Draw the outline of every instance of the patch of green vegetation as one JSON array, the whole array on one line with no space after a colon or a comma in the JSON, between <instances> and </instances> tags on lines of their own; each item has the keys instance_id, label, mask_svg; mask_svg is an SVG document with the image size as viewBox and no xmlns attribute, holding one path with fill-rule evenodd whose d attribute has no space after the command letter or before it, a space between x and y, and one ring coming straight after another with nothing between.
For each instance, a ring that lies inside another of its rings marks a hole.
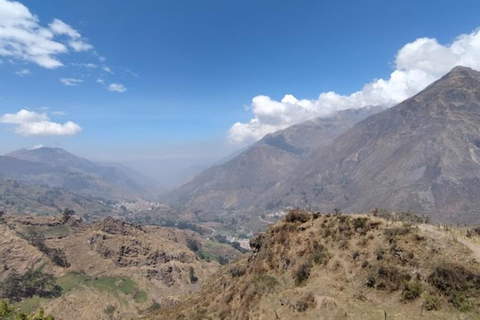
<instances>
[{"instance_id":1,"label":"patch of green vegetation","mask_svg":"<svg viewBox=\"0 0 480 320\"><path fill-rule=\"evenodd\" d=\"M33 297L26 299L21 302L17 303L14 307L19 308L19 311L23 313L31 313L37 310L43 302L47 301L49 299L42 298L37 296L33 296Z\"/></svg>"},{"instance_id":2,"label":"patch of green vegetation","mask_svg":"<svg viewBox=\"0 0 480 320\"><path fill-rule=\"evenodd\" d=\"M7 300L2 300L0 304L0 318L5 320L10 319L21 320L25 320L29 319L34 320L54 320L54 317L50 315L45 315L44 309L40 307L37 314L30 314L30 312L26 313L20 310L14 306L9 304Z\"/></svg>"},{"instance_id":3,"label":"patch of green vegetation","mask_svg":"<svg viewBox=\"0 0 480 320\"><path fill-rule=\"evenodd\" d=\"M57 283L62 289L64 293L68 292L74 289L77 290L83 288L85 286L96 289L101 292L111 294L117 298L121 302L128 305L128 302L125 296L133 295L134 302L141 303L146 301L148 297L147 293L145 291L139 290L138 286L132 279L125 277L114 277L110 276L108 277L92 278L85 274L80 272L72 273L58 279L57 278Z\"/></svg>"},{"instance_id":4,"label":"patch of green vegetation","mask_svg":"<svg viewBox=\"0 0 480 320\"><path fill-rule=\"evenodd\" d=\"M85 284L91 287L93 287L103 292L114 292L118 289L116 284L120 279L121 278L113 277L102 277L100 278L91 278L86 281Z\"/></svg>"},{"instance_id":5,"label":"patch of green vegetation","mask_svg":"<svg viewBox=\"0 0 480 320\"><path fill-rule=\"evenodd\" d=\"M63 277L57 279L57 283L62 289L64 294L70 291L86 280L90 278L89 277L83 273L71 273Z\"/></svg>"},{"instance_id":6,"label":"patch of green vegetation","mask_svg":"<svg viewBox=\"0 0 480 320\"><path fill-rule=\"evenodd\" d=\"M65 236L69 234L71 230L69 225L59 225L57 226L56 226L45 228L42 231L45 237L49 238L52 237Z\"/></svg>"},{"instance_id":7,"label":"patch of green vegetation","mask_svg":"<svg viewBox=\"0 0 480 320\"><path fill-rule=\"evenodd\" d=\"M147 293L144 291L139 291L135 293L134 297L134 301L137 303L143 303L147 301L148 297Z\"/></svg>"},{"instance_id":8,"label":"patch of green vegetation","mask_svg":"<svg viewBox=\"0 0 480 320\"><path fill-rule=\"evenodd\" d=\"M130 294L135 291L137 287L136 283L131 280L127 278L125 278L120 280L119 287L120 291L126 295Z\"/></svg>"}]
</instances>

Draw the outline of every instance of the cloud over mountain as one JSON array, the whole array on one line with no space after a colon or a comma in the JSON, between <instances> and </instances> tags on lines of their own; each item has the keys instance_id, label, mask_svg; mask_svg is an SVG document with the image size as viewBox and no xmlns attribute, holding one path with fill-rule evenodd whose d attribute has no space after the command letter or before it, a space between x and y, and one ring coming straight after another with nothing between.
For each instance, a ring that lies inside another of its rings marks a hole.
<instances>
[{"instance_id":1,"label":"cloud over mountain","mask_svg":"<svg viewBox=\"0 0 480 320\"><path fill-rule=\"evenodd\" d=\"M15 113L10 114L8 113L0 117L0 123L16 125L15 132L18 134L25 136L63 136L74 135L80 132L82 129L79 125L71 121L68 121L62 124L51 121L47 114L48 113L39 113L23 109Z\"/></svg>"},{"instance_id":2,"label":"cloud over mountain","mask_svg":"<svg viewBox=\"0 0 480 320\"><path fill-rule=\"evenodd\" d=\"M229 129L229 141L235 144L242 144L258 140L268 133L277 131L312 118L329 116L336 111L348 109L358 109L366 106L381 105L390 107L421 91L425 87L445 74L456 65L461 65L480 70L480 28L471 33L458 36L450 45L442 45L434 38L420 38L404 46L398 51L395 61L395 69L388 79L377 79L367 84L360 90L349 95L340 95L332 91L321 93L317 100L298 99L291 95L286 95L281 101L277 101L267 96L257 96L252 99L250 109L253 113L253 118L247 123L237 122Z\"/></svg>"}]
</instances>

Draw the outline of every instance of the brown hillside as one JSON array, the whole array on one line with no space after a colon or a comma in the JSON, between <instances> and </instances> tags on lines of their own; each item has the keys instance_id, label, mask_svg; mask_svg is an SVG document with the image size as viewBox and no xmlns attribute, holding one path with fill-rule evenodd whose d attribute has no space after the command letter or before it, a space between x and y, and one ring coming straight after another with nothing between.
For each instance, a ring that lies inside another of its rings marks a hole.
<instances>
[{"instance_id":1,"label":"brown hillside","mask_svg":"<svg viewBox=\"0 0 480 320\"><path fill-rule=\"evenodd\" d=\"M55 315L56 319L82 319L131 318L146 310L175 303L182 296L198 290L204 282L205 278L218 270L221 264L200 259L197 254L188 247L188 243L193 241L199 249L234 259L239 253L230 246L213 243L200 237L193 232L166 228L148 227L140 227L110 218L98 222L90 225L71 219L68 224L62 224L60 218L46 217L8 217L5 224L0 224L0 232L3 236L0 240L0 282L6 279L13 273L23 274L29 270L38 270L44 273L53 274L63 291L59 298L51 299L35 297L25 300L18 304L24 310L33 311L42 305L46 312ZM52 257L41 252L24 238L29 239L40 233L45 240L45 244L51 250L57 249L64 253L68 267L61 267L54 263Z\"/></svg>"},{"instance_id":2,"label":"brown hillside","mask_svg":"<svg viewBox=\"0 0 480 320\"><path fill-rule=\"evenodd\" d=\"M447 229L436 226L389 220L365 215L314 215L305 212L293 211L283 220L251 240L252 254L222 269L208 280L200 292L179 305L164 309L149 318L154 319L286 319L369 319L480 319L480 273L479 254L479 240L470 231L467 238L464 229Z\"/></svg>"}]
</instances>

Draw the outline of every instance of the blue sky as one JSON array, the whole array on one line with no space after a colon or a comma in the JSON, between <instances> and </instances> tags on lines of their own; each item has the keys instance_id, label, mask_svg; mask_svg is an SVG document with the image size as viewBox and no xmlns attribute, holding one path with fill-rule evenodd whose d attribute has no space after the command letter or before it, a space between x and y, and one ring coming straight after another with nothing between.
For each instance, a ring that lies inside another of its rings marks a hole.
<instances>
[{"instance_id":1,"label":"blue sky","mask_svg":"<svg viewBox=\"0 0 480 320\"><path fill-rule=\"evenodd\" d=\"M0 123L0 154L22 147L58 145L82 155L100 159L138 163L161 163L161 159L195 159L190 162L211 161L257 139L265 133L282 128L305 119L295 113L306 105L294 100L282 100L286 93L311 102L312 108L328 104L328 110L346 108L316 100L322 92L334 91L338 94L347 96L376 79L389 80L395 70L420 70L428 76L418 86L401 93L399 97L413 93L440 74L411 63L419 55L430 60L425 44L414 42L424 37L437 39L439 45L449 47L460 34L473 34L480 25L480 4L476 1L295 1L271 0L215 1L181 0L169 1L149 0L135 1L51 0L47 1L30 0L19 2L38 18L38 25L47 28L54 19L60 20L82 35L55 32L55 40L63 44L74 39L90 46L78 51L69 46L67 52L51 55L64 65L51 69L19 56L0 55L0 115L16 113L23 109L48 115L49 121L62 124L70 120L82 128L73 135L20 135L12 123ZM414 43L415 57L400 65L395 56L407 43ZM109 84L122 84L126 92L108 91ZM13 1L1 0L0 11L4 8ZM276 118L283 108L290 110L280 119ZM260 95L267 95L269 99L251 100ZM395 98L387 97L385 104L396 102ZM307 116L322 115L322 111L315 111ZM255 127L248 122L256 118ZM235 132L230 128L238 122Z\"/></svg>"}]
</instances>

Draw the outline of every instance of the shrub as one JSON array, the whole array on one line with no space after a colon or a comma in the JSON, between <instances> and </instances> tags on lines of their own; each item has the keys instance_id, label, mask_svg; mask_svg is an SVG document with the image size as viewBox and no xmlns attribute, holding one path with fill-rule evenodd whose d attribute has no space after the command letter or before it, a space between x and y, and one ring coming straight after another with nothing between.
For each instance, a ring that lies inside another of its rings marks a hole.
<instances>
[{"instance_id":1,"label":"shrub","mask_svg":"<svg viewBox=\"0 0 480 320\"><path fill-rule=\"evenodd\" d=\"M222 256L217 256L217 260L221 265L225 265L229 263L229 261L226 257Z\"/></svg>"},{"instance_id":2,"label":"shrub","mask_svg":"<svg viewBox=\"0 0 480 320\"><path fill-rule=\"evenodd\" d=\"M316 304L315 298L311 292L305 293L302 297L298 299L295 305L295 309L300 312L304 312L311 308L313 308L317 305Z\"/></svg>"},{"instance_id":3,"label":"shrub","mask_svg":"<svg viewBox=\"0 0 480 320\"><path fill-rule=\"evenodd\" d=\"M191 283L195 283L199 280L198 279L195 275L195 272L193 267L191 265L189 269L189 275L190 281Z\"/></svg>"},{"instance_id":4,"label":"shrub","mask_svg":"<svg viewBox=\"0 0 480 320\"><path fill-rule=\"evenodd\" d=\"M297 210L290 210L285 219L286 222L294 223L297 222L304 223L308 221L312 218L312 215L309 213L303 211Z\"/></svg>"},{"instance_id":5,"label":"shrub","mask_svg":"<svg viewBox=\"0 0 480 320\"><path fill-rule=\"evenodd\" d=\"M187 245L190 250L194 252L198 252L199 251L199 247L197 242L195 240L189 239L187 241Z\"/></svg>"},{"instance_id":6,"label":"shrub","mask_svg":"<svg viewBox=\"0 0 480 320\"><path fill-rule=\"evenodd\" d=\"M326 265L330 259L331 257L330 253L325 249L318 251L313 254L312 259L313 262L318 265Z\"/></svg>"},{"instance_id":7,"label":"shrub","mask_svg":"<svg viewBox=\"0 0 480 320\"><path fill-rule=\"evenodd\" d=\"M0 298L5 298L17 302L23 299L32 297L35 295L46 298L53 298L61 295L62 289L56 284L55 279L52 274L45 274L39 271L28 270L23 276L16 273L11 273L9 277L2 283L0 283Z\"/></svg>"},{"instance_id":8,"label":"shrub","mask_svg":"<svg viewBox=\"0 0 480 320\"><path fill-rule=\"evenodd\" d=\"M404 287L402 292L402 296L405 300L410 301L412 301L418 298L421 294L423 289L421 282L417 280L413 282L404 282Z\"/></svg>"},{"instance_id":9,"label":"shrub","mask_svg":"<svg viewBox=\"0 0 480 320\"><path fill-rule=\"evenodd\" d=\"M441 305L440 304L440 303L436 297L430 294L426 294L425 296L424 294L424 300L423 307L428 311L439 310Z\"/></svg>"},{"instance_id":10,"label":"shrub","mask_svg":"<svg viewBox=\"0 0 480 320\"><path fill-rule=\"evenodd\" d=\"M106 314L111 315L115 312L116 308L114 307L116 306L110 305L109 306L108 305L104 311Z\"/></svg>"},{"instance_id":11,"label":"shrub","mask_svg":"<svg viewBox=\"0 0 480 320\"><path fill-rule=\"evenodd\" d=\"M294 277L295 283L297 286L302 284L306 282L310 276L311 268L312 267L310 263L302 263L294 273Z\"/></svg>"},{"instance_id":12,"label":"shrub","mask_svg":"<svg viewBox=\"0 0 480 320\"><path fill-rule=\"evenodd\" d=\"M376 282L376 277L373 273L369 273L371 274L368 274L366 280L365 285L371 288L375 288Z\"/></svg>"},{"instance_id":13,"label":"shrub","mask_svg":"<svg viewBox=\"0 0 480 320\"><path fill-rule=\"evenodd\" d=\"M474 297L478 297L480 294L480 276L474 273L460 265L447 264L436 267L432 273L428 278L428 282L439 290L444 295L448 298L449 302L453 304L455 308L461 311L468 311L473 306L469 298Z\"/></svg>"},{"instance_id":14,"label":"shrub","mask_svg":"<svg viewBox=\"0 0 480 320\"><path fill-rule=\"evenodd\" d=\"M246 271L246 267L242 266L232 266L234 267L230 268L230 273L233 278L241 277L241 276L245 275Z\"/></svg>"},{"instance_id":15,"label":"shrub","mask_svg":"<svg viewBox=\"0 0 480 320\"><path fill-rule=\"evenodd\" d=\"M364 232L367 228L367 226L368 218L362 217L358 217L360 218L353 219L353 224L356 231L360 229L362 229Z\"/></svg>"},{"instance_id":16,"label":"shrub","mask_svg":"<svg viewBox=\"0 0 480 320\"><path fill-rule=\"evenodd\" d=\"M383 288L389 289L392 291L398 290L405 281L409 281L411 277L409 274L403 273L395 267L391 266L380 266L377 273L380 280L384 280L380 287L377 286L377 288Z\"/></svg>"}]
</instances>

